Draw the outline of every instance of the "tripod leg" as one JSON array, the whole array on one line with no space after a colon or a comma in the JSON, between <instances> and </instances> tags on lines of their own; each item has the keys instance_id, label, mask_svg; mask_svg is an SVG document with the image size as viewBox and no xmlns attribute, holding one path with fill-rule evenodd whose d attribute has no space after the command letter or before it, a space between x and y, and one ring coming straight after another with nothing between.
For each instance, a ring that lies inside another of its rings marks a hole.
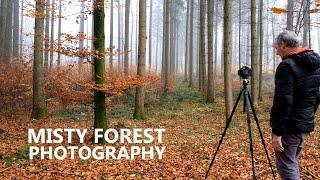
<instances>
[{"instance_id":1,"label":"tripod leg","mask_svg":"<svg viewBox=\"0 0 320 180\"><path fill-rule=\"evenodd\" d=\"M248 99L248 92L246 89L244 93L244 98L246 114L247 118L245 119L247 120L248 132L250 147L251 161L252 165L253 179L256 180L255 168L254 163L253 144L252 132L250 116L249 111L248 102L249 104Z\"/></svg>"},{"instance_id":2,"label":"tripod leg","mask_svg":"<svg viewBox=\"0 0 320 180\"><path fill-rule=\"evenodd\" d=\"M224 130L220 139L217 147L212 160L206 173L205 178L206 180L208 176L215 159L217 154L219 150L225 135L228 128L231 122L233 116L235 112L237 106L244 91L244 89L242 89L239 94L237 98L236 102L230 115L227 121L227 124Z\"/></svg>"},{"instance_id":3,"label":"tripod leg","mask_svg":"<svg viewBox=\"0 0 320 180\"><path fill-rule=\"evenodd\" d=\"M248 97L252 112L253 112L254 118L259 132L262 143L264 147L265 152L267 157L268 163L270 167L273 177L274 180L276 180L276 177L273 170L271 161L269 156L268 151L266 147L265 141L262 133L261 128L259 124L258 118L257 117L256 112L251 99L250 93L248 93Z\"/></svg>"}]
</instances>

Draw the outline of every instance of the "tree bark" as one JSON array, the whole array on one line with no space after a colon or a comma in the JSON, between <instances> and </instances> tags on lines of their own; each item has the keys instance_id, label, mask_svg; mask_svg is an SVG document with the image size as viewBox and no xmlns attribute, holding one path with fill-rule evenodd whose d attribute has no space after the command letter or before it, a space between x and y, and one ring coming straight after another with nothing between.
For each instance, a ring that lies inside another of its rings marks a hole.
<instances>
[{"instance_id":1,"label":"tree bark","mask_svg":"<svg viewBox=\"0 0 320 180\"><path fill-rule=\"evenodd\" d=\"M52 0L51 9L51 30L50 45L50 69L54 68L53 67L53 59L54 57L53 58L54 49L53 51L54 45L54 26L55 22L54 20L55 16L54 18L55 14L55 0Z\"/></svg>"},{"instance_id":2,"label":"tree bark","mask_svg":"<svg viewBox=\"0 0 320 180\"><path fill-rule=\"evenodd\" d=\"M146 30L146 1L144 0L139 0L139 34L138 55L138 63L137 74L140 78L141 77L145 76L145 71L146 51L146 35L147 37ZM135 105L134 115L134 119L143 119L145 118L144 105L145 91L145 87L142 85L136 88Z\"/></svg>"},{"instance_id":3,"label":"tree bark","mask_svg":"<svg viewBox=\"0 0 320 180\"><path fill-rule=\"evenodd\" d=\"M259 12L259 23L260 35L259 33L260 38L259 39L260 43L259 44L260 46L259 51L260 49L259 56L259 87L258 96L261 101L262 99L262 79L263 63L263 59L264 49L263 44L264 46L264 41L263 34L264 36L263 23L263 0L259 0L259 7L260 5Z\"/></svg>"},{"instance_id":4,"label":"tree bark","mask_svg":"<svg viewBox=\"0 0 320 180\"><path fill-rule=\"evenodd\" d=\"M288 0L287 3L287 12L288 10L287 17L287 28L285 29L292 31L294 30L293 24L294 6L294 0Z\"/></svg>"},{"instance_id":5,"label":"tree bark","mask_svg":"<svg viewBox=\"0 0 320 180\"><path fill-rule=\"evenodd\" d=\"M5 37L6 37L5 35L7 19L7 13L8 7L7 9L8 5L7 7L8 2L10 2L10 0L2 0L1 7L2 7L1 10L1 19L0 23L1 27L0 32L0 48L1 52L0 54L0 58L4 64L5 62L6 64L6 61L4 57L5 45Z\"/></svg>"},{"instance_id":6,"label":"tree bark","mask_svg":"<svg viewBox=\"0 0 320 180\"><path fill-rule=\"evenodd\" d=\"M44 46L45 44L44 57L44 66L47 70L48 66L48 64L49 52L48 54L49 46L49 35L50 31L49 33L50 19L50 0L46 0L45 9L45 39Z\"/></svg>"},{"instance_id":7,"label":"tree bark","mask_svg":"<svg viewBox=\"0 0 320 180\"><path fill-rule=\"evenodd\" d=\"M193 22L194 6L194 0L190 0L190 30L189 47L189 87L193 88L193 42L194 44L193 39Z\"/></svg>"},{"instance_id":8,"label":"tree bark","mask_svg":"<svg viewBox=\"0 0 320 180\"><path fill-rule=\"evenodd\" d=\"M208 26L208 81L207 98L207 102L209 103L213 103L214 101L214 95L213 72L213 31L213 26L214 8L214 1L212 0L208 0L207 8Z\"/></svg>"},{"instance_id":9,"label":"tree bark","mask_svg":"<svg viewBox=\"0 0 320 180\"><path fill-rule=\"evenodd\" d=\"M13 35L12 28L13 23L12 19L13 5L12 1L8 1L7 4L6 20L5 33L3 52L4 52L4 63L7 65L9 65L11 60L12 54L12 33Z\"/></svg>"},{"instance_id":10,"label":"tree bark","mask_svg":"<svg viewBox=\"0 0 320 180\"><path fill-rule=\"evenodd\" d=\"M19 56L19 0L14 0L14 17L13 34L13 57L18 58Z\"/></svg>"},{"instance_id":11,"label":"tree bark","mask_svg":"<svg viewBox=\"0 0 320 180\"><path fill-rule=\"evenodd\" d=\"M206 72L205 67L205 30L205 23L206 1L204 0L200 0L200 38L200 45L199 54L200 52L199 61L199 89L204 95L205 93L205 76Z\"/></svg>"},{"instance_id":12,"label":"tree bark","mask_svg":"<svg viewBox=\"0 0 320 180\"><path fill-rule=\"evenodd\" d=\"M85 32L84 31L84 27L85 11L85 2L87 1L82 1L81 4L80 19L79 30L80 34L83 34L83 36ZM80 39L79 42L79 50L81 53L84 49L84 39ZM80 53L80 55L78 65L80 70L82 69L83 59L83 58Z\"/></svg>"},{"instance_id":13,"label":"tree bark","mask_svg":"<svg viewBox=\"0 0 320 180\"><path fill-rule=\"evenodd\" d=\"M112 69L113 67L113 46L114 48L113 43L113 12L114 4L114 0L111 0L110 13L110 42L109 49L110 55L109 64L109 68Z\"/></svg>"},{"instance_id":14,"label":"tree bark","mask_svg":"<svg viewBox=\"0 0 320 180\"><path fill-rule=\"evenodd\" d=\"M165 21L164 32L165 36L164 41L164 71L164 93L165 97L168 93L169 87L169 52L169 16L170 4L170 0L165 0Z\"/></svg>"},{"instance_id":15,"label":"tree bark","mask_svg":"<svg viewBox=\"0 0 320 180\"><path fill-rule=\"evenodd\" d=\"M62 2L63 1L59 0L59 14L58 29L58 54L57 61L57 65L58 69L60 67L61 59L61 55L60 51L61 45L61 28L62 24L61 26L62 16Z\"/></svg>"},{"instance_id":16,"label":"tree bark","mask_svg":"<svg viewBox=\"0 0 320 180\"><path fill-rule=\"evenodd\" d=\"M100 53L99 55L94 57L94 79L97 86L100 87L105 85L105 54L104 56L105 50L105 44L104 21L105 17L104 8L104 0L94 0L93 3L94 8L93 9L93 26L94 34L93 34L96 39L94 42L94 49ZM106 114L105 93L99 89L95 89L94 92L94 128L97 128L105 130L107 129L108 125ZM104 142L100 138L99 142Z\"/></svg>"},{"instance_id":17,"label":"tree bark","mask_svg":"<svg viewBox=\"0 0 320 180\"><path fill-rule=\"evenodd\" d=\"M33 74L33 103L32 118L35 119L40 119L45 118L46 114L45 100L44 93L44 84L43 63L43 49L44 35L43 37L44 29L44 18L45 0L36 0L36 10L37 14L35 18L35 22L34 43L34 53Z\"/></svg>"},{"instance_id":18,"label":"tree bark","mask_svg":"<svg viewBox=\"0 0 320 180\"><path fill-rule=\"evenodd\" d=\"M225 101L226 119L228 118L231 113L232 107L232 88L231 73L232 53L232 1L224 1L224 36L223 34L224 40L224 47L223 45L224 53L224 79L224 83Z\"/></svg>"},{"instance_id":19,"label":"tree bark","mask_svg":"<svg viewBox=\"0 0 320 180\"><path fill-rule=\"evenodd\" d=\"M187 15L186 22L186 29L185 44L185 64L184 73L185 81L189 80L188 79L188 53L190 49L188 49L188 43L189 33L189 29L190 13L190 4L191 0L187 1L187 12L186 17Z\"/></svg>"},{"instance_id":20,"label":"tree bark","mask_svg":"<svg viewBox=\"0 0 320 180\"><path fill-rule=\"evenodd\" d=\"M149 62L148 66L149 72L150 73L152 65L152 30L153 26L152 24L153 18L152 20L153 11L152 13L153 9L153 0L150 0L150 8L149 23L149 49L148 47L149 51L149 58L148 56Z\"/></svg>"},{"instance_id":21,"label":"tree bark","mask_svg":"<svg viewBox=\"0 0 320 180\"><path fill-rule=\"evenodd\" d=\"M129 26L130 4L130 0L126 0L125 5L125 36L124 53L124 71L125 75L128 75L129 61L129 32L130 34L129 30Z\"/></svg>"},{"instance_id":22,"label":"tree bark","mask_svg":"<svg viewBox=\"0 0 320 180\"><path fill-rule=\"evenodd\" d=\"M251 85L252 99L253 103L257 103L258 97L258 80L259 74L258 58L257 53L258 48L257 43L257 31L256 12L256 2L255 0L251 0L251 59L252 77Z\"/></svg>"}]
</instances>

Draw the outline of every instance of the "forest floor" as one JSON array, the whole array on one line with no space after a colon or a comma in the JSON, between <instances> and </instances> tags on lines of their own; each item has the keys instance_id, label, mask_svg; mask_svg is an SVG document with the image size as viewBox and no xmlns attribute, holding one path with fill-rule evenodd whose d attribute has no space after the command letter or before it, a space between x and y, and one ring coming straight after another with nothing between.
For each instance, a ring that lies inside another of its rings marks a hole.
<instances>
[{"instance_id":1,"label":"forest floor","mask_svg":"<svg viewBox=\"0 0 320 180\"><path fill-rule=\"evenodd\" d=\"M203 96L195 90L191 90L182 83L168 98L157 98L151 101L146 100L147 119L142 121L132 120L133 105L129 103L116 105L109 109L110 127L143 128L166 128L163 138L166 149L162 160L96 160L92 159L84 160L77 159L73 160L29 160L28 153L27 128L35 128L92 128L92 112L88 107L77 106L53 112L50 118L38 121L32 121L25 115L18 116L13 120L9 120L1 114L0 119L0 135L0 179L203 179L225 124L223 99L221 92L217 92L216 104L206 104ZM228 131L210 174L210 179L251 179L252 174L251 170L250 155L247 131L247 126L242 109L242 102L234 117L232 127ZM301 155L300 165L303 179L320 179L320 130L319 122L315 130L307 140ZM271 172L255 125L253 124L254 146L257 179L272 179ZM268 150L274 164L274 156L271 144L271 137L268 118L271 105L270 95L257 109L258 115L267 145ZM86 145L91 146L90 139L86 139ZM238 90L234 90L236 96Z\"/></svg>"}]
</instances>

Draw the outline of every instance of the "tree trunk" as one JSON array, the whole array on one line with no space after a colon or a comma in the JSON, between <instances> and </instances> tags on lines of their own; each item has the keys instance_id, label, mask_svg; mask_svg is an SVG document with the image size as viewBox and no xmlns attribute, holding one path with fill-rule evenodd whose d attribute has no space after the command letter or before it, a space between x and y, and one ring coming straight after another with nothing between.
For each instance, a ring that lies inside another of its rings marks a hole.
<instances>
[{"instance_id":1,"label":"tree trunk","mask_svg":"<svg viewBox=\"0 0 320 180\"><path fill-rule=\"evenodd\" d=\"M54 18L55 14L55 0L52 0L51 9L51 30L50 45L50 69L54 68L53 67L53 59L54 57L53 58L54 49L53 51L54 45L54 20L55 16Z\"/></svg>"},{"instance_id":2,"label":"tree trunk","mask_svg":"<svg viewBox=\"0 0 320 180\"><path fill-rule=\"evenodd\" d=\"M14 0L14 21L13 30L14 28L13 33L13 57L18 58L19 56L19 0Z\"/></svg>"},{"instance_id":3,"label":"tree trunk","mask_svg":"<svg viewBox=\"0 0 320 180\"><path fill-rule=\"evenodd\" d=\"M152 24L153 6L153 0L150 0L150 8L149 23L149 49L148 47L149 51L149 62L148 66L149 72L150 74L152 63L152 26L153 28Z\"/></svg>"},{"instance_id":4,"label":"tree trunk","mask_svg":"<svg viewBox=\"0 0 320 180\"><path fill-rule=\"evenodd\" d=\"M146 51L146 35L147 37L146 30L146 1L144 0L139 0L139 34L138 55L138 63L137 74L140 78L141 77L145 76L145 71ZM144 119L145 117L144 108L145 88L143 85L136 87L135 106L134 115L134 119Z\"/></svg>"},{"instance_id":5,"label":"tree trunk","mask_svg":"<svg viewBox=\"0 0 320 180\"><path fill-rule=\"evenodd\" d=\"M200 38L200 45L199 54L200 52L199 61L199 89L204 95L205 93L205 76L206 72L205 67L205 30L205 23L206 15L205 17L206 7L206 1L204 0L200 0Z\"/></svg>"},{"instance_id":6,"label":"tree trunk","mask_svg":"<svg viewBox=\"0 0 320 180\"><path fill-rule=\"evenodd\" d=\"M259 89L258 96L261 101L262 99L262 80L263 62L263 57L264 51L263 47L264 43L263 33L264 35L263 26L263 0L259 0L259 7L260 5L259 12L259 22L260 35L259 33L260 38L259 39L260 43L259 44L260 46L259 51L260 49L259 56Z\"/></svg>"},{"instance_id":7,"label":"tree trunk","mask_svg":"<svg viewBox=\"0 0 320 180\"><path fill-rule=\"evenodd\" d=\"M85 2L87 1L82 1L81 4L80 19L79 32L84 35L85 31L84 33L84 27L85 11ZM84 39L80 39L79 42L79 50L81 53L84 49ZM78 65L80 70L81 70L83 62L83 58L80 53L80 55Z\"/></svg>"},{"instance_id":8,"label":"tree trunk","mask_svg":"<svg viewBox=\"0 0 320 180\"><path fill-rule=\"evenodd\" d=\"M96 39L94 42L94 50L99 51L97 52L102 53L94 57L94 79L97 86L101 86L105 85L105 44L104 21L105 17L104 8L104 0L94 0L93 3L94 8L93 9L93 14L94 34L93 34ZM107 129L108 125L106 114L105 93L99 89L95 89L94 92L94 128L96 129L97 128L105 130ZM99 142L102 142L101 138Z\"/></svg>"},{"instance_id":9,"label":"tree trunk","mask_svg":"<svg viewBox=\"0 0 320 180\"><path fill-rule=\"evenodd\" d=\"M293 17L294 13L294 0L288 0L287 3L287 12L288 10L287 17L287 28L285 29L292 31L294 30L293 23L294 15Z\"/></svg>"},{"instance_id":10,"label":"tree trunk","mask_svg":"<svg viewBox=\"0 0 320 180\"><path fill-rule=\"evenodd\" d=\"M19 55L20 61L21 63L23 59L23 38L24 40L23 35L23 31L24 27L23 29L24 23L23 24L24 20L24 12L23 8L24 4L24 1L21 1L21 13L20 17L21 15L21 19L20 23L21 21L20 28L20 51L19 49L20 53Z\"/></svg>"},{"instance_id":11,"label":"tree trunk","mask_svg":"<svg viewBox=\"0 0 320 180\"><path fill-rule=\"evenodd\" d=\"M125 36L124 53L124 72L126 76L128 75L129 59L128 60L129 56L129 32L130 34L129 29L129 23L130 7L130 0L126 0L125 5ZM131 30L132 32L132 29Z\"/></svg>"},{"instance_id":12,"label":"tree trunk","mask_svg":"<svg viewBox=\"0 0 320 180\"><path fill-rule=\"evenodd\" d=\"M44 18L45 0L36 0L36 10L37 14L35 18L34 47L34 53L33 74L33 103L32 118L35 119L40 119L45 118L46 114L46 112L44 90L43 57L43 46L44 38L43 34L44 30Z\"/></svg>"},{"instance_id":13,"label":"tree trunk","mask_svg":"<svg viewBox=\"0 0 320 180\"><path fill-rule=\"evenodd\" d=\"M190 1L191 0L187 1L187 12L186 17L187 15L186 22L186 29L185 44L185 64L184 73L185 81L189 80L188 79L187 77L188 73L188 53L190 49L188 49L188 43L189 31L189 27L190 11Z\"/></svg>"},{"instance_id":14,"label":"tree trunk","mask_svg":"<svg viewBox=\"0 0 320 180\"><path fill-rule=\"evenodd\" d=\"M164 0L165 2L165 18L164 35L165 35L164 42L164 78L164 93L165 97L168 93L169 87L169 67L168 69L169 63L169 16L170 4L170 0Z\"/></svg>"},{"instance_id":15,"label":"tree trunk","mask_svg":"<svg viewBox=\"0 0 320 180\"><path fill-rule=\"evenodd\" d=\"M13 23L12 18L13 6L12 1L8 1L7 4L6 20L5 33L4 46L3 50L4 54L4 63L9 66L12 55L12 33L13 35L12 29L12 25Z\"/></svg>"},{"instance_id":16,"label":"tree trunk","mask_svg":"<svg viewBox=\"0 0 320 180\"><path fill-rule=\"evenodd\" d=\"M258 80L259 74L258 68L259 68L258 64L257 49L258 51L257 40L257 31L256 12L256 2L255 0L251 0L251 59L252 77L251 85L252 99L253 103L257 103L258 97Z\"/></svg>"},{"instance_id":17,"label":"tree trunk","mask_svg":"<svg viewBox=\"0 0 320 180\"><path fill-rule=\"evenodd\" d=\"M113 67L113 46L114 48L113 43L113 16L114 0L111 0L110 13L110 42L109 49L110 55L109 64L109 68L112 69Z\"/></svg>"},{"instance_id":18,"label":"tree trunk","mask_svg":"<svg viewBox=\"0 0 320 180\"><path fill-rule=\"evenodd\" d=\"M242 58L241 48L242 44L241 46L241 28L242 14L242 10L241 6L242 8L241 0L239 0L239 22L238 27L239 25L238 32L238 54L239 54L238 58L239 70L241 67L241 56Z\"/></svg>"},{"instance_id":19,"label":"tree trunk","mask_svg":"<svg viewBox=\"0 0 320 180\"><path fill-rule=\"evenodd\" d=\"M193 39L193 22L194 6L194 0L190 0L190 30L189 47L189 87L193 88L193 42L194 44Z\"/></svg>"},{"instance_id":20,"label":"tree trunk","mask_svg":"<svg viewBox=\"0 0 320 180\"><path fill-rule=\"evenodd\" d=\"M59 14L58 29L58 51L57 64L58 68L60 67L61 59L61 55L60 51L61 45L61 28L62 12L62 2L63 1L59 0Z\"/></svg>"},{"instance_id":21,"label":"tree trunk","mask_svg":"<svg viewBox=\"0 0 320 180\"><path fill-rule=\"evenodd\" d=\"M7 15L8 5L7 5L10 0L2 0L1 7L1 13L0 30L0 59L4 62L2 63L6 63L6 60L4 58L4 52L6 48L5 47L5 39L6 35L5 35L7 19Z\"/></svg>"},{"instance_id":22,"label":"tree trunk","mask_svg":"<svg viewBox=\"0 0 320 180\"><path fill-rule=\"evenodd\" d=\"M213 26L214 8L214 1L212 0L208 0L207 8L208 24L208 81L207 98L207 102L209 103L213 103L214 101L214 96L213 71Z\"/></svg>"},{"instance_id":23,"label":"tree trunk","mask_svg":"<svg viewBox=\"0 0 320 180\"><path fill-rule=\"evenodd\" d=\"M309 36L310 26L310 15L309 11L310 7L310 0L305 0L303 1L304 5L304 10L303 27L303 46L310 46Z\"/></svg>"},{"instance_id":24,"label":"tree trunk","mask_svg":"<svg viewBox=\"0 0 320 180\"><path fill-rule=\"evenodd\" d=\"M119 68L122 66L120 65L121 61L121 55L122 51L121 44L121 8L122 10L120 2L122 0L118 0L118 68Z\"/></svg>"},{"instance_id":25,"label":"tree trunk","mask_svg":"<svg viewBox=\"0 0 320 180\"><path fill-rule=\"evenodd\" d=\"M49 56L48 52L49 48L49 35L50 31L49 33L50 19L50 0L46 0L45 11L45 43L44 41L45 46L44 55L44 66L47 70L48 66L48 60Z\"/></svg>"},{"instance_id":26,"label":"tree trunk","mask_svg":"<svg viewBox=\"0 0 320 180\"><path fill-rule=\"evenodd\" d=\"M224 40L224 47L223 45L224 53L224 83L225 101L226 119L228 118L231 113L233 101L232 103L232 88L231 73L232 53L232 1L224 1L224 36L223 34Z\"/></svg>"}]
</instances>

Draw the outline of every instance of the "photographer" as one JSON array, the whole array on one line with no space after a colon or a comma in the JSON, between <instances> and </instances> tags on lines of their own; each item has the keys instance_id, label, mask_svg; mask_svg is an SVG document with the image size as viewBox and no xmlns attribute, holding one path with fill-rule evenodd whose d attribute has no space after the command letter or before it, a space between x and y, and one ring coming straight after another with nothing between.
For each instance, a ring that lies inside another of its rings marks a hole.
<instances>
[{"instance_id":1,"label":"photographer","mask_svg":"<svg viewBox=\"0 0 320 180\"><path fill-rule=\"evenodd\" d=\"M272 128L272 141L275 152L277 167L283 180L296 180L300 179L300 175L298 161L298 157L301 150L303 148L304 142L309 133L313 131L315 126L314 120L315 112L319 105L320 67L320 59L319 55L309 48L305 48L299 47L299 41L297 36L294 32L288 31L284 31L277 36L274 45L278 55L282 58L282 61L277 68L275 78L275 93L270 118L270 124Z\"/></svg>"}]
</instances>

